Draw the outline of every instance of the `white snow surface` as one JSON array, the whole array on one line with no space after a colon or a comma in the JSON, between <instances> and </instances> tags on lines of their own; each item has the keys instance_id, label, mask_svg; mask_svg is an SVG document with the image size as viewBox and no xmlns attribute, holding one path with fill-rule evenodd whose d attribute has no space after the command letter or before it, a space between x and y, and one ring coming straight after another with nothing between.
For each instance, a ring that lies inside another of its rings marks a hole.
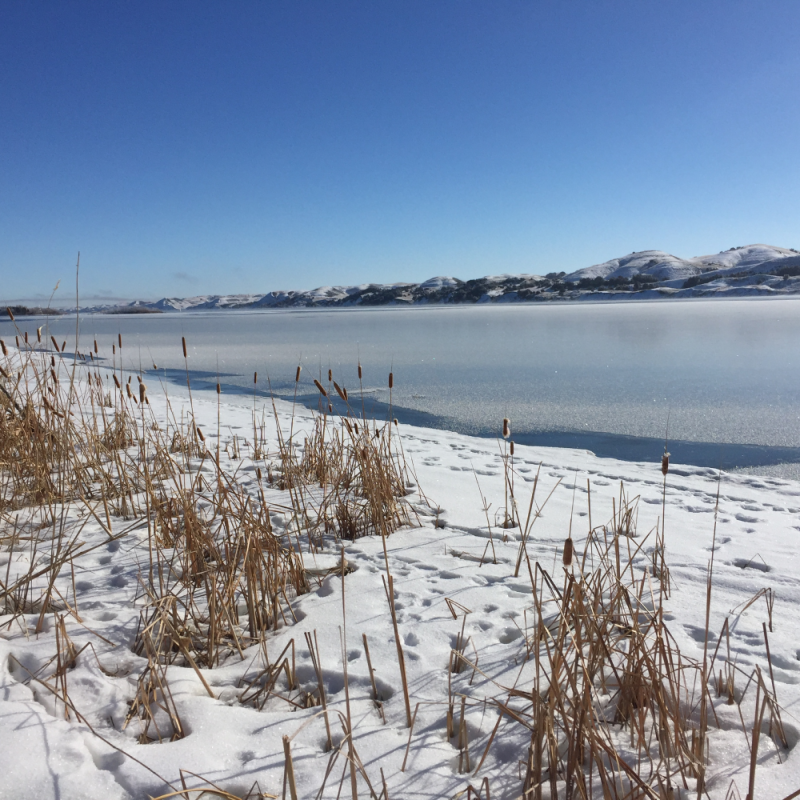
<instances>
[{"instance_id":1,"label":"white snow surface","mask_svg":"<svg viewBox=\"0 0 800 800\"><path fill-rule=\"evenodd\" d=\"M525 758L529 737L505 719L478 777L457 774L457 751L445 734L448 656L462 620L454 621L444 600L449 598L471 609L466 626L486 676L510 686L523 665L525 634L532 604L528 576L513 577L518 534L493 525L504 500L501 442L400 425L399 434L416 471L418 491L409 497L420 523L394 533L387 541L413 709L420 703L405 770L401 770L408 740L393 631L382 584L385 562L380 538L368 537L346 544L346 557L355 569L344 579L349 683L357 749L374 786L379 787L382 767L391 798L450 798L488 776L493 798L508 799L522 795L517 763ZM143 661L130 650L140 610L137 589L147 550L146 524L112 543L96 521L74 508L70 517L83 526L80 539L98 548L76 560L74 577L81 623L67 615L67 630L78 647L91 643L68 676L69 694L78 710L98 733L175 785L183 768L242 796L257 779L262 790L281 797L284 766L282 735L290 735L300 798L315 797L329 756L323 750L324 730L317 709L296 709L277 703L261 712L238 704L238 681L258 658L257 646L204 674L216 698L209 698L192 668L169 666L167 676L188 736L173 743L138 745L136 723L120 731ZM743 669L768 669L762 626L766 616L763 600L742 612L742 604L767 585L777 592L770 643L775 683L792 749L779 753L766 734L757 779L758 798L781 800L800 786L800 572L800 482L726 474L673 464L666 483L667 552L674 584L665 619L681 650L693 658L702 658L706 581L719 487L716 559L710 630L719 632L726 617L731 621L731 647ZM48 616L44 632L36 636L0 621L0 798L47 800L147 798L169 790L152 772L97 739L85 724L56 715L52 695L27 677L43 667L55 652L55 632ZM535 527L529 557L554 570L571 522L577 548L588 527L587 478L591 483L592 525L608 520L622 481L629 496L640 496L638 529L643 537L661 517L661 465L601 459L585 451L517 446L515 458L519 491L525 502L540 464L542 498L561 480ZM317 631L331 709L344 713L345 699L339 628L343 625L341 579L329 576L307 594L291 600L298 622L269 635L267 647L274 656L294 637L301 680L314 683L303 633ZM749 756L737 715L715 697L721 730L711 723L708 795L723 799L733 779L745 797ZM223 439L252 430L252 399L227 397L222 407ZM470 711L469 726L476 761L498 718L490 704ZM362 634L366 634L388 722L383 725L371 700ZM217 397L195 392L195 411L204 430L216 431ZM493 695L488 679L453 676L457 690L478 699ZM476 482L489 503L496 562L479 563L490 536ZM0 553L0 572L24 569L26 552ZM238 473L241 483L255 485L254 466L245 457ZM311 426L312 413L297 408L295 427ZM151 408L164 409L163 398L150 386ZM333 546L318 566L331 566L338 558ZM57 584L67 597L72 575L62 575ZM324 797L336 797L340 766ZM281 421L288 427L290 407L278 402ZM270 489L266 499L278 509L281 493ZM175 409L185 400L170 387ZM132 523L115 520L115 533ZM27 617L29 632L36 626L36 615Z\"/></svg>"}]
</instances>

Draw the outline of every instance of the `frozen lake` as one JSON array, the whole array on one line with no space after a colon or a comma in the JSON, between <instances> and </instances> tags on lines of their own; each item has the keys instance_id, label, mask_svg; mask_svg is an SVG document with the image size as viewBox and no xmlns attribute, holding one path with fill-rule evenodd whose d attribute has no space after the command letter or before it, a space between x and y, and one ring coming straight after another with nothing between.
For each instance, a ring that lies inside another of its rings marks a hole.
<instances>
[{"instance_id":1,"label":"frozen lake","mask_svg":"<svg viewBox=\"0 0 800 800\"><path fill-rule=\"evenodd\" d=\"M404 421L479 435L498 435L504 416L511 418L514 439L523 443L584 447L599 454L634 460L657 460L662 452L668 417L672 461L727 468L742 467L800 478L800 298L593 304L558 304L236 312L198 312L128 316L92 315L81 318L81 349L88 352L95 336L105 357L121 332L125 367L151 371L154 362L165 377L185 382L181 336L186 336L194 386L216 383L218 374L225 391L252 391L253 371L259 371L259 390L266 391L268 374L277 396L291 396L297 363L304 365L299 394L307 404L317 404L313 378L327 379L327 371L354 396L358 390L357 363L362 361L367 412L385 418L390 368L394 372L393 415ZM52 320L51 330L73 350L76 320L72 317ZM33 335L42 318L22 319L19 326ZM13 341L13 326L4 318L0 335Z\"/></svg>"}]
</instances>

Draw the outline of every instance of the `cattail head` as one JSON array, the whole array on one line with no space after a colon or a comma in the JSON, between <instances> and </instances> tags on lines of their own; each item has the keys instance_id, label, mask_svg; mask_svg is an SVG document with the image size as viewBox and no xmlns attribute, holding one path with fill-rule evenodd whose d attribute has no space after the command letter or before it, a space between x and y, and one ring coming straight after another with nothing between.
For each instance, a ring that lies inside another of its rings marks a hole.
<instances>
[{"instance_id":1,"label":"cattail head","mask_svg":"<svg viewBox=\"0 0 800 800\"><path fill-rule=\"evenodd\" d=\"M262 479L262 472L260 467L256 467L256 472L257 480L260 482Z\"/></svg>"},{"instance_id":2,"label":"cattail head","mask_svg":"<svg viewBox=\"0 0 800 800\"><path fill-rule=\"evenodd\" d=\"M139 386L139 390L140 402L144 403L145 402L146 390L146 386L142 381Z\"/></svg>"},{"instance_id":3,"label":"cattail head","mask_svg":"<svg viewBox=\"0 0 800 800\"><path fill-rule=\"evenodd\" d=\"M57 342L54 337L54 336L51 335L51 341L55 349L58 353L59 349Z\"/></svg>"},{"instance_id":4,"label":"cattail head","mask_svg":"<svg viewBox=\"0 0 800 800\"><path fill-rule=\"evenodd\" d=\"M328 405L328 413L332 414L333 412L333 408L332 403L329 402Z\"/></svg>"},{"instance_id":5,"label":"cattail head","mask_svg":"<svg viewBox=\"0 0 800 800\"><path fill-rule=\"evenodd\" d=\"M670 453L665 450L664 454L662 455L661 464L661 470L663 475L666 476L668 472L669 468L669 463Z\"/></svg>"},{"instance_id":6,"label":"cattail head","mask_svg":"<svg viewBox=\"0 0 800 800\"><path fill-rule=\"evenodd\" d=\"M1 338L0 340L0 347L4 356L7 356L8 354L6 346L3 340Z\"/></svg>"},{"instance_id":7,"label":"cattail head","mask_svg":"<svg viewBox=\"0 0 800 800\"><path fill-rule=\"evenodd\" d=\"M342 391L345 402L348 402L348 395L346 387L343 387Z\"/></svg>"},{"instance_id":8,"label":"cattail head","mask_svg":"<svg viewBox=\"0 0 800 800\"><path fill-rule=\"evenodd\" d=\"M332 380L332 371L329 367L328 374L328 381L331 382Z\"/></svg>"},{"instance_id":9,"label":"cattail head","mask_svg":"<svg viewBox=\"0 0 800 800\"><path fill-rule=\"evenodd\" d=\"M299 381L302 368L302 367L303 366L299 365L297 367L295 381L297 384Z\"/></svg>"},{"instance_id":10,"label":"cattail head","mask_svg":"<svg viewBox=\"0 0 800 800\"><path fill-rule=\"evenodd\" d=\"M17 334L15 337L15 341L17 349L19 349L19 337Z\"/></svg>"},{"instance_id":11,"label":"cattail head","mask_svg":"<svg viewBox=\"0 0 800 800\"><path fill-rule=\"evenodd\" d=\"M185 337L182 337L182 348L184 359L188 358L187 357L187 350L186 341Z\"/></svg>"},{"instance_id":12,"label":"cattail head","mask_svg":"<svg viewBox=\"0 0 800 800\"><path fill-rule=\"evenodd\" d=\"M54 368L55 366L55 360L54 356L51 355L51 367Z\"/></svg>"},{"instance_id":13,"label":"cattail head","mask_svg":"<svg viewBox=\"0 0 800 800\"><path fill-rule=\"evenodd\" d=\"M113 376L113 378L114 382L117 388L121 390L120 382L119 381L115 373Z\"/></svg>"},{"instance_id":14,"label":"cattail head","mask_svg":"<svg viewBox=\"0 0 800 800\"><path fill-rule=\"evenodd\" d=\"M7 308L7 313L12 322L15 321L15 317L10 308Z\"/></svg>"},{"instance_id":15,"label":"cattail head","mask_svg":"<svg viewBox=\"0 0 800 800\"><path fill-rule=\"evenodd\" d=\"M41 334L42 328L41 326L37 328L37 339L38 343L41 343Z\"/></svg>"},{"instance_id":16,"label":"cattail head","mask_svg":"<svg viewBox=\"0 0 800 800\"><path fill-rule=\"evenodd\" d=\"M133 399L133 396L130 389L130 384L126 382L126 389L127 395L129 399Z\"/></svg>"},{"instance_id":17,"label":"cattail head","mask_svg":"<svg viewBox=\"0 0 800 800\"><path fill-rule=\"evenodd\" d=\"M198 426L197 430L196 428L198 436L202 442L205 442L205 438L203 433L201 429Z\"/></svg>"},{"instance_id":18,"label":"cattail head","mask_svg":"<svg viewBox=\"0 0 800 800\"><path fill-rule=\"evenodd\" d=\"M333 385L335 390L340 397L344 400L345 400L345 396L342 389L338 384L337 382L333 381Z\"/></svg>"},{"instance_id":19,"label":"cattail head","mask_svg":"<svg viewBox=\"0 0 800 800\"><path fill-rule=\"evenodd\" d=\"M514 454L514 442L512 441L510 441L510 454L513 458Z\"/></svg>"},{"instance_id":20,"label":"cattail head","mask_svg":"<svg viewBox=\"0 0 800 800\"><path fill-rule=\"evenodd\" d=\"M394 427L398 427L398 419L396 418L393 419L393 424L396 426Z\"/></svg>"},{"instance_id":21,"label":"cattail head","mask_svg":"<svg viewBox=\"0 0 800 800\"><path fill-rule=\"evenodd\" d=\"M116 353L116 345L112 343L112 355L115 355ZM66 344L64 341L64 345Z\"/></svg>"},{"instance_id":22,"label":"cattail head","mask_svg":"<svg viewBox=\"0 0 800 800\"><path fill-rule=\"evenodd\" d=\"M96 338L94 341L94 353L97 354L99 353L98 344Z\"/></svg>"},{"instance_id":23,"label":"cattail head","mask_svg":"<svg viewBox=\"0 0 800 800\"><path fill-rule=\"evenodd\" d=\"M118 340L119 348L122 349L122 340L121 333L122 332L118 333Z\"/></svg>"},{"instance_id":24,"label":"cattail head","mask_svg":"<svg viewBox=\"0 0 800 800\"><path fill-rule=\"evenodd\" d=\"M315 385L323 396L327 397L327 392L319 381L320 380L314 379L314 383Z\"/></svg>"},{"instance_id":25,"label":"cattail head","mask_svg":"<svg viewBox=\"0 0 800 800\"><path fill-rule=\"evenodd\" d=\"M28 333L26 330L24 333L24 340L27 345L29 342L28 337Z\"/></svg>"},{"instance_id":26,"label":"cattail head","mask_svg":"<svg viewBox=\"0 0 800 800\"><path fill-rule=\"evenodd\" d=\"M221 386L219 382L216 385L216 392L219 396L221 392Z\"/></svg>"},{"instance_id":27,"label":"cattail head","mask_svg":"<svg viewBox=\"0 0 800 800\"><path fill-rule=\"evenodd\" d=\"M391 371L389 374L389 379L388 383L389 389L393 389L393 374Z\"/></svg>"},{"instance_id":28,"label":"cattail head","mask_svg":"<svg viewBox=\"0 0 800 800\"><path fill-rule=\"evenodd\" d=\"M360 362L358 364L358 377L360 381L362 378L362 368Z\"/></svg>"},{"instance_id":29,"label":"cattail head","mask_svg":"<svg viewBox=\"0 0 800 800\"><path fill-rule=\"evenodd\" d=\"M568 567L571 566L573 558L573 541L571 537L566 539L566 540L564 545L562 559L564 566Z\"/></svg>"},{"instance_id":30,"label":"cattail head","mask_svg":"<svg viewBox=\"0 0 800 800\"><path fill-rule=\"evenodd\" d=\"M510 433L510 420L507 418L503 418L503 427L502 434L503 438L509 439Z\"/></svg>"},{"instance_id":31,"label":"cattail head","mask_svg":"<svg viewBox=\"0 0 800 800\"><path fill-rule=\"evenodd\" d=\"M258 371L254 372L254 376L253 381L254 385L257 384L257 372Z\"/></svg>"}]
</instances>

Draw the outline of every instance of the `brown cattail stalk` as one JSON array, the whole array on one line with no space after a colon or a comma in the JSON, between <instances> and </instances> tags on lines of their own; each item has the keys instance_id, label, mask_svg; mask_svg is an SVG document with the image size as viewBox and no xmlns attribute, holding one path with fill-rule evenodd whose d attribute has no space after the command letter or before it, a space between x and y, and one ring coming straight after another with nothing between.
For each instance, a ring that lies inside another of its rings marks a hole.
<instances>
[{"instance_id":1,"label":"brown cattail stalk","mask_svg":"<svg viewBox=\"0 0 800 800\"><path fill-rule=\"evenodd\" d=\"M510 420L507 418L503 418L503 427L502 434L503 438L508 439L510 436Z\"/></svg>"}]
</instances>

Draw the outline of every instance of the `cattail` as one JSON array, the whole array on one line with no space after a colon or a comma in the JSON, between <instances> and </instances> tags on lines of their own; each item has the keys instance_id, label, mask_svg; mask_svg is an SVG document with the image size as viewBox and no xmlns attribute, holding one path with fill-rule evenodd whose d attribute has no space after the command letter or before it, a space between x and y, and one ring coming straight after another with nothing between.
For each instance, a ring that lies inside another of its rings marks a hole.
<instances>
[{"instance_id":1,"label":"cattail","mask_svg":"<svg viewBox=\"0 0 800 800\"><path fill-rule=\"evenodd\" d=\"M4 356L8 356L8 354L6 346L3 340L1 338L0 340L0 347Z\"/></svg>"},{"instance_id":2,"label":"cattail","mask_svg":"<svg viewBox=\"0 0 800 800\"><path fill-rule=\"evenodd\" d=\"M514 443L512 440L510 443L510 454L513 458L514 454Z\"/></svg>"},{"instance_id":3,"label":"cattail","mask_svg":"<svg viewBox=\"0 0 800 800\"><path fill-rule=\"evenodd\" d=\"M184 359L188 358L187 357L187 350L185 337L182 337L182 348Z\"/></svg>"},{"instance_id":4,"label":"cattail","mask_svg":"<svg viewBox=\"0 0 800 800\"><path fill-rule=\"evenodd\" d=\"M571 566L573 557L573 541L571 537L566 539L563 550L563 554L562 559L564 566L568 567Z\"/></svg>"},{"instance_id":5,"label":"cattail","mask_svg":"<svg viewBox=\"0 0 800 800\"><path fill-rule=\"evenodd\" d=\"M37 339L38 343L41 343L41 334L42 328L41 326L37 328Z\"/></svg>"},{"instance_id":6,"label":"cattail","mask_svg":"<svg viewBox=\"0 0 800 800\"><path fill-rule=\"evenodd\" d=\"M137 375L137 381L140 385L142 382L141 376Z\"/></svg>"},{"instance_id":7,"label":"cattail","mask_svg":"<svg viewBox=\"0 0 800 800\"><path fill-rule=\"evenodd\" d=\"M502 434L503 438L509 439L510 433L510 420L507 418L503 418L503 429Z\"/></svg>"},{"instance_id":8,"label":"cattail","mask_svg":"<svg viewBox=\"0 0 800 800\"><path fill-rule=\"evenodd\" d=\"M332 403L329 402L328 405L328 413L332 414L333 412L333 408Z\"/></svg>"},{"instance_id":9,"label":"cattail","mask_svg":"<svg viewBox=\"0 0 800 800\"><path fill-rule=\"evenodd\" d=\"M397 418L394 418L393 421L393 425L394 423L395 427L398 427L398 422Z\"/></svg>"},{"instance_id":10,"label":"cattail","mask_svg":"<svg viewBox=\"0 0 800 800\"><path fill-rule=\"evenodd\" d=\"M155 363L153 363L153 369L154 371L158 369L157 364Z\"/></svg>"},{"instance_id":11,"label":"cattail","mask_svg":"<svg viewBox=\"0 0 800 800\"><path fill-rule=\"evenodd\" d=\"M348 402L348 395L346 387L345 388L344 386L342 391L345 402Z\"/></svg>"},{"instance_id":12,"label":"cattail","mask_svg":"<svg viewBox=\"0 0 800 800\"><path fill-rule=\"evenodd\" d=\"M15 317L10 308L7 308L7 311L8 315L12 322L15 321Z\"/></svg>"},{"instance_id":13,"label":"cattail","mask_svg":"<svg viewBox=\"0 0 800 800\"><path fill-rule=\"evenodd\" d=\"M122 340L121 333L118 333L118 340L119 348L122 349Z\"/></svg>"},{"instance_id":14,"label":"cattail","mask_svg":"<svg viewBox=\"0 0 800 800\"><path fill-rule=\"evenodd\" d=\"M299 381L302 368L301 365L298 365L296 372L295 382L298 383Z\"/></svg>"},{"instance_id":15,"label":"cattail","mask_svg":"<svg viewBox=\"0 0 800 800\"><path fill-rule=\"evenodd\" d=\"M51 355L51 367L54 368L55 366L55 360L54 356Z\"/></svg>"},{"instance_id":16,"label":"cattail","mask_svg":"<svg viewBox=\"0 0 800 800\"><path fill-rule=\"evenodd\" d=\"M114 382L117 388L117 389L121 390L120 382L119 381L115 373L113 376L113 378Z\"/></svg>"},{"instance_id":17,"label":"cattail","mask_svg":"<svg viewBox=\"0 0 800 800\"><path fill-rule=\"evenodd\" d=\"M331 382L332 380L332 371L329 367L328 374L328 381Z\"/></svg>"},{"instance_id":18,"label":"cattail","mask_svg":"<svg viewBox=\"0 0 800 800\"><path fill-rule=\"evenodd\" d=\"M19 345L20 345L19 341L19 337L17 334L15 337L15 341L17 349L19 349Z\"/></svg>"},{"instance_id":19,"label":"cattail","mask_svg":"<svg viewBox=\"0 0 800 800\"><path fill-rule=\"evenodd\" d=\"M112 355L115 355L116 353L116 345L112 343Z\"/></svg>"},{"instance_id":20,"label":"cattail","mask_svg":"<svg viewBox=\"0 0 800 800\"><path fill-rule=\"evenodd\" d=\"M202 442L205 442L205 438L203 433L201 429L198 426L197 430L196 428L198 436Z\"/></svg>"},{"instance_id":21,"label":"cattail","mask_svg":"<svg viewBox=\"0 0 800 800\"><path fill-rule=\"evenodd\" d=\"M99 353L98 344L96 338L94 341L94 353L97 354Z\"/></svg>"},{"instance_id":22,"label":"cattail","mask_svg":"<svg viewBox=\"0 0 800 800\"><path fill-rule=\"evenodd\" d=\"M390 390L393 388L393 373L391 372L390 371L389 376L388 386Z\"/></svg>"},{"instance_id":23,"label":"cattail","mask_svg":"<svg viewBox=\"0 0 800 800\"><path fill-rule=\"evenodd\" d=\"M146 385L142 382L139 386L139 390L140 402L143 403L145 402L146 389Z\"/></svg>"},{"instance_id":24,"label":"cattail","mask_svg":"<svg viewBox=\"0 0 800 800\"><path fill-rule=\"evenodd\" d=\"M24 333L24 340L27 345L29 342L28 337L28 333L26 330Z\"/></svg>"},{"instance_id":25,"label":"cattail","mask_svg":"<svg viewBox=\"0 0 800 800\"><path fill-rule=\"evenodd\" d=\"M359 427L357 422L354 422L354 429L356 434L358 435L359 433Z\"/></svg>"},{"instance_id":26,"label":"cattail","mask_svg":"<svg viewBox=\"0 0 800 800\"><path fill-rule=\"evenodd\" d=\"M55 349L58 353L59 349L57 342L54 337L54 336L51 335L51 341Z\"/></svg>"},{"instance_id":27,"label":"cattail","mask_svg":"<svg viewBox=\"0 0 800 800\"><path fill-rule=\"evenodd\" d=\"M257 384L257 372L258 371L254 372L254 377L253 381L254 385Z\"/></svg>"},{"instance_id":28,"label":"cattail","mask_svg":"<svg viewBox=\"0 0 800 800\"><path fill-rule=\"evenodd\" d=\"M220 383L217 383L216 386L216 392L219 396L221 392L221 387Z\"/></svg>"},{"instance_id":29,"label":"cattail","mask_svg":"<svg viewBox=\"0 0 800 800\"><path fill-rule=\"evenodd\" d=\"M661 464L661 470L663 475L666 476L668 472L669 468L669 463L670 453L665 450L664 454L662 455Z\"/></svg>"},{"instance_id":30,"label":"cattail","mask_svg":"<svg viewBox=\"0 0 800 800\"><path fill-rule=\"evenodd\" d=\"M262 471L260 467L256 467L256 473L257 479L260 483L262 480Z\"/></svg>"},{"instance_id":31,"label":"cattail","mask_svg":"<svg viewBox=\"0 0 800 800\"><path fill-rule=\"evenodd\" d=\"M126 389L127 395L129 399L133 399L133 396L130 389L130 384L126 382Z\"/></svg>"},{"instance_id":32,"label":"cattail","mask_svg":"<svg viewBox=\"0 0 800 800\"><path fill-rule=\"evenodd\" d=\"M358 368L358 377L360 381L362 378L362 368L360 363L359 361Z\"/></svg>"},{"instance_id":33,"label":"cattail","mask_svg":"<svg viewBox=\"0 0 800 800\"><path fill-rule=\"evenodd\" d=\"M315 385L323 396L327 397L327 392L319 381L320 380L314 379L314 383Z\"/></svg>"},{"instance_id":34,"label":"cattail","mask_svg":"<svg viewBox=\"0 0 800 800\"><path fill-rule=\"evenodd\" d=\"M340 397L344 400L346 400L346 398L341 387L339 386L337 382L333 381L333 385L335 390Z\"/></svg>"}]
</instances>

